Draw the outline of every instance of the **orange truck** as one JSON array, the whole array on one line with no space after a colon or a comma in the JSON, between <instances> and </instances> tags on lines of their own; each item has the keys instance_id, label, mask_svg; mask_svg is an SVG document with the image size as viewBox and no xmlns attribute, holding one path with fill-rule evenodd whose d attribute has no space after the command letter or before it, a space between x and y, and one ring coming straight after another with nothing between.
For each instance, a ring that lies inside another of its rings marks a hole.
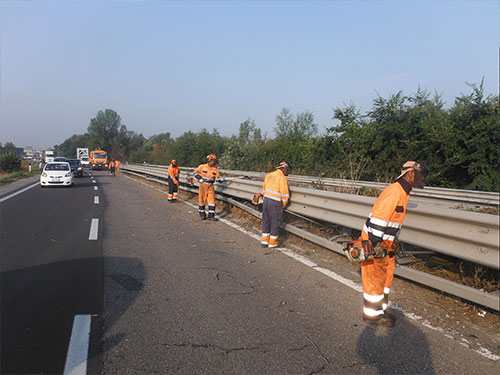
<instances>
[{"instance_id":1,"label":"orange truck","mask_svg":"<svg viewBox=\"0 0 500 375\"><path fill-rule=\"evenodd\" d=\"M108 165L108 163L107 152L102 150L95 150L90 152L89 163L89 168L93 170L96 169L107 169Z\"/></svg>"}]
</instances>

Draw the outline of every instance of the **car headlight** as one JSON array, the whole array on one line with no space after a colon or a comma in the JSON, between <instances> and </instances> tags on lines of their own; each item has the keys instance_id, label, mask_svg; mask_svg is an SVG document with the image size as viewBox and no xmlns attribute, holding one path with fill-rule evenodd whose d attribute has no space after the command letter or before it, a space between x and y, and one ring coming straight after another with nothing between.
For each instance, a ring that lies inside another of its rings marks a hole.
<instances>
[{"instance_id":1,"label":"car headlight","mask_svg":"<svg viewBox=\"0 0 500 375\"><path fill-rule=\"evenodd\" d=\"M41 175L44 177L47 177L47 174L44 172L43 171Z\"/></svg>"},{"instance_id":2,"label":"car headlight","mask_svg":"<svg viewBox=\"0 0 500 375\"><path fill-rule=\"evenodd\" d=\"M70 177L72 174L72 172L68 172L65 176L66 177Z\"/></svg>"},{"instance_id":3,"label":"car headlight","mask_svg":"<svg viewBox=\"0 0 500 375\"><path fill-rule=\"evenodd\" d=\"M81 170L82 168L83 167L78 167L78 170Z\"/></svg>"}]
</instances>

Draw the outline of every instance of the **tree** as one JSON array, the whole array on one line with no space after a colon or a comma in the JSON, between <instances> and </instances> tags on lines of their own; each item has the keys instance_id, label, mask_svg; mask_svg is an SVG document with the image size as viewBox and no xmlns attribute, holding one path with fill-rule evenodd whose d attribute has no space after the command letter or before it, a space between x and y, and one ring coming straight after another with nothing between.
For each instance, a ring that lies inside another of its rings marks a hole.
<instances>
[{"instance_id":1,"label":"tree","mask_svg":"<svg viewBox=\"0 0 500 375\"><path fill-rule=\"evenodd\" d=\"M89 142L87 134L83 134L77 135L75 134L69 138L64 141L61 145L54 145L55 156L63 156L71 158L76 158L76 148L83 148L88 147Z\"/></svg>"},{"instance_id":2,"label":"tree","mask_svg":"<svg viewBox=\"0 0 500 375\"><path fill-rule=\"evenodd\" d=\"M121 124L121 118L116 112L110 109L106 109L105 111L99 111L95 117L90 122L88 129L88 133L90 145L91 148L100 148L107 151L111 150L111 148L115 140L117 140L119 134L125 134L126 130L125 126Z\"/></svg>"},{"instance_id":3,"label":"tree","mask_svg":"<svg viewBox=\"0 0 500 375\"><path fill-rule=\"evenodd\" d=\"M299 112L294 119L290 109L286 108L282 108L281 112L276 117L276 126L274 129L276 134L276 138L286 138L293 142L309 139L317 134L317 126L314 122L314 117L312 113L308 111Z\"/></svg>"}]
</instances>

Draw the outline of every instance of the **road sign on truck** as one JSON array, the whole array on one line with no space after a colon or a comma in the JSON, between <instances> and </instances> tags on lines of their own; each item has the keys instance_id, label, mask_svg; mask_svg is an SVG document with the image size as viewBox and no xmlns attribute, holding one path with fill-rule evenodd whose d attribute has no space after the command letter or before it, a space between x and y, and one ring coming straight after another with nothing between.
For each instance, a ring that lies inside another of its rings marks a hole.
<instances>
[{"instance_id":1,"label":"road sign on truck","mask_svg":"<svg viewBox=\"0 0 500 375\"><path fill-rule=\"evenodd\" d=\"M77 159L79 159L80 160L82 165L86 167L88 167L90 162L89 161L89 149L87 148L77 148L76 151Z\"/></svg>"}]
</instances>

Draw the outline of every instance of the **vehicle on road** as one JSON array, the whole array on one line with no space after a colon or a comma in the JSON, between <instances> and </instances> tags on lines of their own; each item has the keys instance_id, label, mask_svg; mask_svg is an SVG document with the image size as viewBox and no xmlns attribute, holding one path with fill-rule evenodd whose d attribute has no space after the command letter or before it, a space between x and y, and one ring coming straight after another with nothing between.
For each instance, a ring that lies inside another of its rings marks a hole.
<instances>
[{"instance_id":1,"label":"vehicle on road","mask_svg":"<svg viewBox=\"0 0 500 375\"><path fill-rule=\"evenodd\" d=\"M48 186L66 186L73 187L73 174L71 170L70 164L67 162L53 162L51 163L47 163L44 167L40 179L40 184L42 188Z\"/></svg>"},{"instance_id":2,"label":"vehicle on road","mask_svg":"<svg viewBox=\"0 0 500 375\"><path fill-rule=\"evenodd\" d=\"M67 162L69 163L74 176L77 177L83 177L83 167L80 160L78 159L68 159Z\"/></svg>"},{"instance_id":3,"label":"vehicle on road","mask_svg":"<svg viewBox=\"0 0 500 375\"><path fill-rule=\"evenodd\" d=\"M44 153L43 162L46 163L53 162L54 160L54 151L50 150L46 150L48 151L44 151Z\"/></svg>"},{"instance_id":4,"label":"vehicle on road","mask_svg":"<svg viewBox=\"0 0 500 375\"><path fill-rule=\"evenodd\" d=\"M83 157L80 159L81 161L82 166L88 168L90 164L89 158L87 157Z\"/></svg>"},{"instance_id":5,"label":"vehicle on road","mask_svg":"<svg viewBox=\"0 0 500 375\"><path fill-rule=\"evenodd\" d=\"M95 150L90 152L90 156L89 159L90 163L89 168L93 170L96 169L107 169L108 165L107 152L102 150Z\"/></svg>"},{"instance_id":6,"label":"vehicle on road","mask_svg":"<svg viewBox=\"0 0 500 375\"><path fill-rule=\"evenodd\" d=\"M67 162L68 160L68 158L67 157L63 157L57 156L59 157L55 157L53 161L56 162Z\"/></svg>"}]
</instances>

